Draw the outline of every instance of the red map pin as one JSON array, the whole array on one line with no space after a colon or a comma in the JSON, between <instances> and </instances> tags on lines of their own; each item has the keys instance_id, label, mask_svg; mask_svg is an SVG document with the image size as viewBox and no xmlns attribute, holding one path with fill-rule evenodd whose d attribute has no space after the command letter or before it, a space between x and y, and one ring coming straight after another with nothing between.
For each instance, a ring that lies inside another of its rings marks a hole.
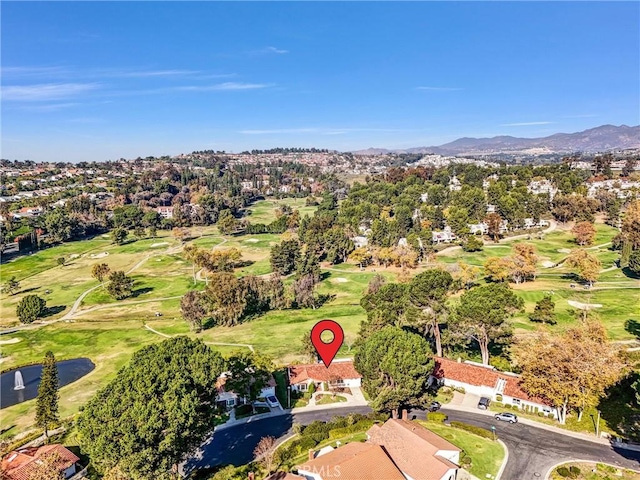
<instances>
[{"instance_id":1,"label":"red map pin","mask_svg":"<svg viewBox=\"0 0 640 480\"><path fill-rule=\"evenodd\" d=\"M326 319L318 322L312 329L310 337L312 342L324 364L328 368L338 351L342 345L344 338L344 333L342 327L336 322L332 320ZM321 338L321 334L325 331L329 331L333 333L333 338L331 342L325 343Z\"/></svg>"}]
</instances>

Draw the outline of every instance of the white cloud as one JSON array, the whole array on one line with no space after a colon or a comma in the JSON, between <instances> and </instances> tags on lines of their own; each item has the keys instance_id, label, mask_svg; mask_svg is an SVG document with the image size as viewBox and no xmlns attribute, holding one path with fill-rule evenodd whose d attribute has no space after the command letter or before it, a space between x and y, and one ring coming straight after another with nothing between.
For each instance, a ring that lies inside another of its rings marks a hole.
<instances>
[{"instance_id":1,"label":"white cloud","mask_svg":"<svg viewBox=\"0 0 640 480\"><path fill-rule=\"evenodd\" d=\"M219 91L242 90L251 90L267 88L273 85L268 84L250 83L234 82L225 82L220 84L196 86L180 86L169 90L190 91Z\"/></svg>"},{"instance_id":2,"label":"white cloud","mask_svg":"<svg viewBox=\"0 0 640 480\"><path fill-rule=\"evenodd\" d=\"M459 91L464 89L457 87L442 87L424 86L420 86L415 88L417 89L415 90L430 91L439 91L443 92L452 91Z\"/></svg>"},{"instance_id":3,"label":"white cloud","mask_svg":"<svg viewBox=\"0 0 640 480\"><path fill-rule=\"evenodd\" d=\"M546 121L534 121L530 122L524 122L514 123L502 124L499 126L506 127L512 127L527 126L546 125L555 123L556 122Z\"/></svg>"},{"instance_id":4,"label":"white cloud","mask_svg":"<svg viewBox=\"0 0 640 480\"><path fill-rule=\"evenodd\" d=\"M289 51L284 49L279 49L275 47L271 46L270 46L266 48L266 50L267 52L279 54L285 54L289 53Z\"/></svg>"},{"instance_id":5,"label":"white cloud","mask_svg":"<svg viewBox=\"0 0 640 480\"><path fill-rule=\"evenodd\" d=\"M95 90L100 86L94 83L51 83L47 84L2 86L2 99L5 101L47 101L58 100L75 96Z\"/></svg>"}]
</instances>

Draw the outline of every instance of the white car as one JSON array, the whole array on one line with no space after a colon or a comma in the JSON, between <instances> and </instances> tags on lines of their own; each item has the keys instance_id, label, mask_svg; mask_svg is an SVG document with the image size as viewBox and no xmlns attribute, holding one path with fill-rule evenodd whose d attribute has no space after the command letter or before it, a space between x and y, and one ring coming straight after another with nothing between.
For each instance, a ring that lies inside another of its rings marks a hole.
<instances>
[{"instance_id":1,"label":"white car","mask_svg":"<svg viewBox=\"0 0 640 480\"><path fill-rule=\"evenodd\" d=\"M271 395L270 395L266 397L266 402L268 403L269 407L279 407L280 405L278 400L275 396Z\"/></svg>"}]
</instances>

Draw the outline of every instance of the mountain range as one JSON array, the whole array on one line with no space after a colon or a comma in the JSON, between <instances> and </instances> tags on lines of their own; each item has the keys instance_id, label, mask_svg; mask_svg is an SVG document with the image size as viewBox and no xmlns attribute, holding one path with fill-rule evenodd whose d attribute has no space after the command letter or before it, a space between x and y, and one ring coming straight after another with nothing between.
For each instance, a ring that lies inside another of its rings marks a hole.
<instances>
[{"instance_id":1,"label":"mountain range","mask_svg":"<svg viewBox=\"0 0 640 480\"><path fill-rule=\"evenodd\" d=\"M574 133L557 133L550 136L538 138L522 138L510 136L499 136L488 138L476 138L464 137L439 146L409 148L401 150L390 150L379 148L374 148L352 152L358 154L413 153L425 154L460 155L495 154L502 153L543 154L583 152L598 152L623 149L640 148L640 126L614 125L604 125Z\"/></svg>"}]
</instances>

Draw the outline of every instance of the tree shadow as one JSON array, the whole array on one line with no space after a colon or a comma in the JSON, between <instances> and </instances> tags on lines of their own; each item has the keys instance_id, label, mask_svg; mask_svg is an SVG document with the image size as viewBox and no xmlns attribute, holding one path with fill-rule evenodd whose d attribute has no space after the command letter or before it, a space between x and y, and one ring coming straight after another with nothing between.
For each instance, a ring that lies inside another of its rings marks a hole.
<instances>
[{"instance_id":1,"label":"tree shadow","mask_svg":"<svg viewBox=\"0 0 640 480\"><path fill-rule=\"evenodd\" d=\"M132 295L130 295L134 298L136 298L139 296L150 292L154 290L152 287L144 287L132 291Z\"/></svg>"},{"instance_id":2,"label":"tree shadow","mask_svg":"<svg viewBox=\"0 0 640 480\"><path fill-rule=\"evenodd\" d=\"M622 269L622 273L627 277L633 279L640 279L640 274L636 273L634 273L629 267L625 267Z\"/></svg>"},{"instance_id":3,"label":"tree shadow","mask_svg":"<svg viewBox=\"0 0 640 480\"><path fill-rule=\"evenodd\" d=\"M320 277L320 281L322 281L326 280L332 276L332 272L328 271L323 271L325 272L321 272Z\"/></svg>"},{"instance_id":4,"label":"tree shadow","mask_svg":"<svg viewBox=\"0 0 640 480\"><path fill-rule=\"evenodd\" d=\"M15 428L16 425L12 425L10 426L5 428L1 430L0 431L0 436L1 436Z\"/></svg>"},{"instance_id":5,"label":"tree shadow","mask_svg":"<svg viewBox=\"0 0 640 480\"><path fill-rule=\"evenodd\" d=\"M242 268L250 266L254 264L255 262L256 261L248 260L242 260L234 263L234 268Z\"/></svg>"},{"instance_id":6,"label":"tree shadow","mask_svg":"<svg viewBox=\"0 0 640 480\"><path fill-rule=\"evenodd\" d=\"M605 390L605 394L600 401L597 408L601 413L601 417L614 431L620 437L636 441L640 441L640 417L638 414L638 407L634 404L635 398L634 392L632 388L632 384L640 379L640 373L636 372L632 372L623 378L617 383L611 386Z\"/></svg>"},{"instance_id":7,"label":"tree shadow","mask_svg":"<svg viewBox=\"0 0 640 480\"><path fill-rule=\"evenodd\" d=\"M632 319L628 319L627 321L626 319L624 326L625 330L635 336L636 336L636 338L640 340L640 322L636 320Z\"/></svg>"},{"instance_id":8,"label":"tree shadow","mask_svg":"<svg viewBox=\"0 0 640 480\"><path fill-rule=\"evenodd\" d=\"M21 290L15 293L14 295L20 294L24 294L32 292L40 289L41 287L37 286L39 287L33 287Z\"/></svg>"},{"instance_id":9,"label":"tree shadow","mask_svg":"<svg viewBox=\"0 0 640 480\"><path fill-rule=\"evenodd\" d=\"M60 313L66 309L66 305L59 305L57 306L52 306L47 308L45 312L41 317L44 318L55 315L59 313Z\"/></svg>"}]
</instances>

